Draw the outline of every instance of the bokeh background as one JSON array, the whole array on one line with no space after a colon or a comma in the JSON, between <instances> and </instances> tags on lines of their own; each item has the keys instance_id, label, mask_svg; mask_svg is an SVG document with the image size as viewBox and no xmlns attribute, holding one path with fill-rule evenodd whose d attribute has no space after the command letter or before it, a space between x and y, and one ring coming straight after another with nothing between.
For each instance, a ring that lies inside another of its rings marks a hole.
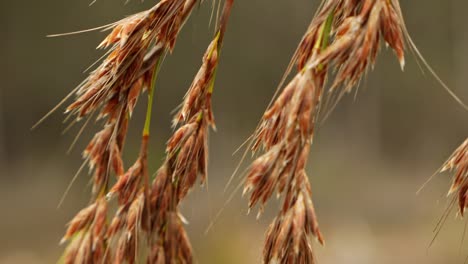
<instances>
[{"instance_id":1,"label":"bokeh background","mask_svg":"<svg viewBox=\"0 0 468 264\"><path fill-rule=\"evenodd\" d=\"M325 247L315 246L320 263L426 263L463 263L468 253L468 243L462 244L464 222L452 212L433 245L428 247L434 235L432 231L447 205L446 191L449 185L449 174L438 176L417 196L416 191L468 135L468 112L462 109L429 74L421 72L413 55L408 52L406 69L402 73L392 53L383 47L376 66L361 84L358 93L344 98L330 117L320 126L313 145L309 169L319 221L327 242ZM71 153L66 156L66 151L78 131L78 127L63 135L62 108L33 132L29 128L87 75L81 73L103 53L94 49L105 34L97 32L57 38L45 38L47 34L73 31L109 23L153 5L155 1L121 1L99 0L89 8L89 1L42 0L38 1L1 1L0 84L0 263L55 263L64 248L58 244L67 223L78 210L86 205L89 195L89 177L85 172L78 178L61 209L57 205L66 187L81 163L80 153L96 130L92 125L88 127ZM196 188L183 205L183 212L190 222L187 228L191 238L198 263L259 263L265 229L279 206L272 202L263 217L257 221L254 213L247 216L247 201L238 192L217 219L216 216L230 195L222 191L242 155L232 155L234 151L252 132L270 99L295 48L315 11L319 1L299 0L292 1L238 0L235 4L225 43L213 101L218 130L210 139L209 190ZM466 19L467 2L458 0L444 1L427 0L423 1L401 1L409 30L419 48L440 76L464 101L468 103L468 33ZM164 145L170 134L170 112L177 106L201 63L201 58L214 30L209 24L211 2L206 0L193 14L180 36L174 52L165 62L158 85L151 145L151 170L155 171L162 162ZM129 162L137 153L145 101L143 98L132 122L125 155ZM205 230L212 221L214 225L207 234ZM231 189L241 180L237 177Z\"/></svg>"}]
</instances>

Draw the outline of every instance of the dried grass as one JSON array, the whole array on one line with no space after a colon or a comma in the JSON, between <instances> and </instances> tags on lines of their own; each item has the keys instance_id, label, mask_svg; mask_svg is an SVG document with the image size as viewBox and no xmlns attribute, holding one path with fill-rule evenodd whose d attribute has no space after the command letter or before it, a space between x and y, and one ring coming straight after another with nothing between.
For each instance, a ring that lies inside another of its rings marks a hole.
<instances>
[{"instance_id":1,"label":"dried grass","mask_svg":"<svg viewBox=\"0 0 468 264\"><path fill-rule=\"evenodd\" d=\"M85 126L95 113L104 123L102 130L95 134L82 154L93 175L93 194L90 204L79 212L70 222L61 243L69 242L63 257L64 263L134 263L142 261L141 255L148 250L147 263L194 263L192 247L184 227L186 221L179 210L179 204L198 181L203 185L207 180L208 154L208 136L210 128L215 129L215 122L211 107L211 99L221 49L228 20L234 0L225 0L215 36L206 51L200 68L186 94L180 109L173 119L175 131L166 144L166 157L151 183L148 172L148 149L154 86L163 57L167 52L172 52L181 28L199 0L162 0L152 8L98 29L111 31L98 48L108 48L104 61L71 93L76 95L74 102L66 108L72 124L86 117ZM259 206L259 217L273 193L282 198L282 206L267 231L263 254L263 263L316 263L311 238L315 237L319 243L324 244L324 237L320 231L312 199L311 185L305 171L319 116L331 110L343 95L352 91L375 62L383 42L394 51L402 69L405 64L405 45L411 48L441 84L447 89L419 53L407 32L398 0L325 0L321 5L300 42L280 85L279 93L266 111L253 135L250 150L258 155L249 168L244 183L244 194L249 194L249 209ZM139 155L131 166L125 167L122 157L128 125L139 98L144 92L148 92L148 106ZM467 205L468 139L446 163L442 170L456 170L454 181L449 193L457 192L461 215ZM111 201L118 203L115 211L108 209ZM449 90L459 103L464 104ZM292 77L286 84L286 79L292 73Z\"/></svg>"},{"instance_id":2,"label":"dried grass","mask_svg":"<svg viewBox=\"0 0 468 264\"><path fill-rule=\"evenodd\" d=\"M104 28L112 30L98 48L109 48L106 59L88 77L82 84L75 89L76 99L67 109L67 113L77 122L82 118L91 118L93 113L98 112L98 119L104 119L104 127L93 138L84 151L83 156L93 174L93 197L89 206L79 212L70 222L62 243L70 241L63 257L64 263L136 263L147 245L149 249L148 263L193 263L192 248L183 227L184 221L178 210L178 205L199 178L202 183L206 182L208 153L207 142L209 126L215 127L211 106L211 95L213 91L215 72L224 35L233 0L227 0L217 33L203 59L203 63L186 96L181 110L174 119L174 126L179 127L167 144L167 158L152 185L148 175L148 146L150 131L151 112L155 80L164 54L173 50L179 32L198 0L162 0L151 9L131 16ZM129 121L139 97L144 91L148 92L148 109L142 136L141 150L133 165L125 169L122 154ZM118 207L115 212L108 210L108 204L116 196ZM117 181L112 186L110 177L114 174Z\"/></svg>"},{"instance_id":3,"label":"dried grass","mask_svg":"<svg viewBox=\"0 0 468 264\"><path fill-rule=\"evenodd\" d=\"M456 194L458 198L459 211L462 217L465 210L468 206L468 137L461 146L459 146L445 163L439 172L451 171L454 173L453 182L449 190L448 195L452 195Z\"/></svg>"},{"instance_id":4,"label":"dried grass","mask_svg":"<svg viewBox=\"0 0 468 264\"><path fill-rule=\"evenodd\" d=\"M254 135L251 149L253 153L262 153L251 165L245 181L244 193L250 193L249 209L259 204L261 213L264 206L274 192L282 199L282 208L267 231L263 254L263 263L315 263L310 236L314 236L323 245L325 240L319 229L317 219L311 197L311 187L306 174L306 165L321 104L324 97L336 101L358 84L361 78L374 63L381 43L384 42L394 50L402 68L404 67L404 43L405 39L403 21L400 16L398 1L374 0L355 1L351 0L330 0L323 3L303 37L287 71L285 77L292 71L292 65L297 65L297 72L264 114ZM331 81L331 85L325 85L331 71L336 72Z\"/></svg>"}]
</instances>

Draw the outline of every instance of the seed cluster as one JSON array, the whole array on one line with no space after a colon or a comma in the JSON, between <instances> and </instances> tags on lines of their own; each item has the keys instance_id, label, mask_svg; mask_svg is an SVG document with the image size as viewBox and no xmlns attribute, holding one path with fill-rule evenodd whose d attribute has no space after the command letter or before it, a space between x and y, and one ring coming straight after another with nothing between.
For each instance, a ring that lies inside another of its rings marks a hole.
<instances>
[{"instance_id":1,"label":"seed cluster","mask_svg":"<svg viewBox=\"0 0 468 264\"><path fill-rule=\"evenodd\" d=\"M449 171L454 171L453 182L448 193L449 195L457 193L458 197L459 211L463 217L465 209L468 207L468 137L462 145L457 148L451 156L446 162L443 166L440 172Z\"/></svg>"},{"instance_id":2,"label":"seed cluster","mask_svg":"<svg viewBox=\"0 0 468 264\"><path fill-rule=\"evenodd\" d=\"M318 223L311 197L311 187L305 171L317 118L323 97L331 98L333 94L337 94L339 98L356 86L369 67L373 66L382 40L394 50L403 69L404 63L404 28L398 1L376 0L330 0L324 2L304 35L292 60L291 65L297 65L297 73L285 87L265 113L254 135L251 150L255 153L262 153L251 165L245 180L244 193L250 193L249 209L259 204L261 213L264 206L274 192L283 199L281 210L267 231L263 257L264 263L314 263L314 257L309 237L313 234L322 245L325 241L318 227ZM326 86L329 70L336 72L332 77L331 85ZM286 75L292 71L291 66Z\"/></svg>"},{"instance_id":3,"label":"seed cluster","mask_svg":"<svg viewBox=\"0 0 468 264\"><path fill-rule=\"evenodd\" d=\"M90 205L80 211L70 222L62 242L69 242L63 257L64 263L136 263L143 251L140 243L151 248L147 258L147 263L193 263L192 249L184 228L184 220L177 208L199 176L201 183L206 182L208 153L207 143L209 126L215 127L211 106L211 97L220 48L233 1L227 0L216 36L210 45L203 59L203 64L188 91L181 110L174 119L174 126L179 127L167 144L167 158L152 184L149 180L147 158L152 98L156 76L163 55L173 50L179 32L198 0L162 0L149 10L128 17L109 26L111 32L98 48L110 48L103 61L76 90L76 98L66 111L76 122L85 117L91 120L93 113L98 112L97 120L104 119L104 125L101 131L97 132L82 154L93 175L93 197ZM143 132L140 152L134 163L126 169L122 157L128 125L139 96L145 91L149 93L147 118ZM117 205L117 210L109 210L109 203L115 196ZM117 177L114 184L111 177L113 173Z\"/></svg>"},{"instance_id":4,"label":"seed cluster","mask_svg":"<svg viewBox=\"0 0 468 264\"><path fill-rule=\"evenodd\" d=\"M214 79L220 51L228 17L234 0L227 0L225 4L218 32L205 53L202 64L186 95L180 110L173 119L173 125L179 127L167 143L166 152L166 160L158 171L151 190L151 209L153 213L150 221L155 237L152 241L150 259L150 263L192 263L192 249L183 226L184 220L178 209L179 204L198 179L204 184L207 178L208 154L208 135L209 127L215 128L213 115L211 107L211 96L213 91Z\"/></svg>"}]
</instances>

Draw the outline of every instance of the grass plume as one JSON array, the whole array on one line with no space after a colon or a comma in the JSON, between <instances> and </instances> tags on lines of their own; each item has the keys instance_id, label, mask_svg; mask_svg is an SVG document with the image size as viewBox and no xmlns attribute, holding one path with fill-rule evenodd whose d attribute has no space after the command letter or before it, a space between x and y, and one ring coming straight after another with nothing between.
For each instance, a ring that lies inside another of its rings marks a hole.
<instances>
[{"instance_id":1,"label":"grass plume","mask_svg":"<svg viewBox=\"0 0 468 264\"><path fill-rule=\"evenodd\" d=\"M318 222L312 201L312 191L306 172L306 166L316 126L316 122L323 99L334 100L333 105L345 94L350 92L374 63L382 41L393 49L402 69L405 63L404 56L404 44L405 40L403 22L397 1L377 0L352 1L338 0L329 0L323 2L318 12L311 22L298 47L285 76L293 70L292 65L296 65L297 71L290 81L285 86L264 114L253 136L251 151L260 155L253 162L245 178L244 193L249 193L249 208L260 205L259 214L275 191L282 200L282 207L267 231L263 254L263 263L315 263L310 236L314 236L323 245L324 238L318 227ZM337 72L333 77L328 73L332 71ZM326 82L331 76L330 85Z\"/></svg>"},{"instance_id":2,"label":"grass plume","mask_svg":"<svg viewBox=\"0 0 468 264\"><path fill-rule=\"evenodd\" d=\"M468 139L466 139L454 152L444 164L440 171L441 172L449 171L453 172L453 181L448 193L449 196L456 194L458 202L460 215L463 216L465 211L466 207L468 207Z\"/></svg>"},{"instance_id":3,"label":"grass plume","mask_svg":"<svg viewBox=\"0 0 468 264\"><path fill-rule=\"evenodd\" d=\"M103 28L111 31L98 48L108 48L107 56L102 62L75 91L76 97L73 103L67 107L67 113L77 121L83 118L90 119L93 113L98 112L98 119L104 119L104 126L93 138L84 151L83 156L93 174L93 197L90 204L72 219L62 242L69 242L63 257L64 263L136 263L145 243L153 249L148 257L148 263L192 263L193 259L190 245L182 225L181 217L177 210L177 204L187 193L199 173L206 179L207 157L207 125L215 125L211 111L211 94L218 57L232 3L227 1L224 15L221 20L220 29L205 55L202 68L193 83L186 99L185 106L175 120L174 124L185 123L168 143L168 156L166 164L162 167L172 170L166 179L160 174L152 185L148 175L148 149L152 108L156 79L164 54L173 50L179 32L198 0L162 0L151 9L138 13ZM126 169L122 158L122 154L128 126L139 97L144 91L148 92L148 104L145 124L143 129L140 153L133 164ZM160 195L154 193L158 188L158 183L164 179L168 180L169 207L164 211L159 202ZM157 253L157 244L169 248L162 260ZM108 211L108 203L115 198L118 206L115 212ZM187 158L200 157L188 167ZM180 138L181 131L192 132L193 136L187 134ZM110 176L116 175L116 180L113 185ZM188 125L193 129L185 129Z\"/></svg>"}]
</instances>

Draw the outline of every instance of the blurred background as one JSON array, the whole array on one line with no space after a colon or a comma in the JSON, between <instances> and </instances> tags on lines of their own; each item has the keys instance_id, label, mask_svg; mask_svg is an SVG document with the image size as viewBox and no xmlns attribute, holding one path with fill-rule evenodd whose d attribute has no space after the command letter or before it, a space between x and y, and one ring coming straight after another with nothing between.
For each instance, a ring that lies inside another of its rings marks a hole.
<instances>
[{"instance_id":1,"label":"blurred background","mask_svg":"<svg viewBox=\"0 0 468 264\"><path fill-rule=\"evenodd\" d=\"M447 205L446 193L450 183L450 174L439 175L417 196L416 191L428 177L432 175L468 134L468 115L429 74L421 72L414 57L408 51L406 68L403 73L391 51L382 48L376 67L361 84L356 97L349 95L342 100L329 119L320 126L313 145L308 172L311 182L319 221L327 243L325 247L315 246L320 263L426 263L463 263L468 253L468 243L462 243L465 222L452 212L432 247L428 247L434 235L432 231ZM80 126L61 136L64 127L62 109L53 115L34 131L29 128L58 102L86 76L83 71L101 55L95 48L104 36L101 31L57 38L45 38L47 34L73 31L103 25L154 5L154 1L122 1L100 0L89 8L89 1L44 0L40 1L1 1L0 88L0 263L55 263L64 248L58 244L65 230L65 224L89 201L89 175L82 173L74 184L63 205L57 210L57 205L66 187L81 164L81 152L98 126L89 126L69 156L66 152ZM187 229L191 238L198 263L259 263L265 229L275 215L279 204L270 203L263 217L257 221L254 213L247 215L247 200L237 193L218 218L214 217L228 199L230 192L223 193L223 189L242 155L231 155L253 131L272 95L293 52L315 11L319 1L297 0L293 1L239 0L235 4L224 46L213 101L218 131L211 134L210 144L209 190L196 187L183 205L183 213L190 222ZM440 76L464 101L468 103L468 32L466 24L467 1L402 1L402 7L410 33L421 51ZM208 0L195 11L179 37L174 53L167 58L161 73L156 94L150 154L150 170L155 171L161 163L164 153L164 144L170 135L170 112L178 105L201 63L201 59L214 30L209 24L211 4ZM130 162L137 155L145 102L143 98L132 122L124 159ZM213 220L215 225L205 235L205 230ZM237 177L231 189L241 180Z\"/></svg>"}]
</instances>

